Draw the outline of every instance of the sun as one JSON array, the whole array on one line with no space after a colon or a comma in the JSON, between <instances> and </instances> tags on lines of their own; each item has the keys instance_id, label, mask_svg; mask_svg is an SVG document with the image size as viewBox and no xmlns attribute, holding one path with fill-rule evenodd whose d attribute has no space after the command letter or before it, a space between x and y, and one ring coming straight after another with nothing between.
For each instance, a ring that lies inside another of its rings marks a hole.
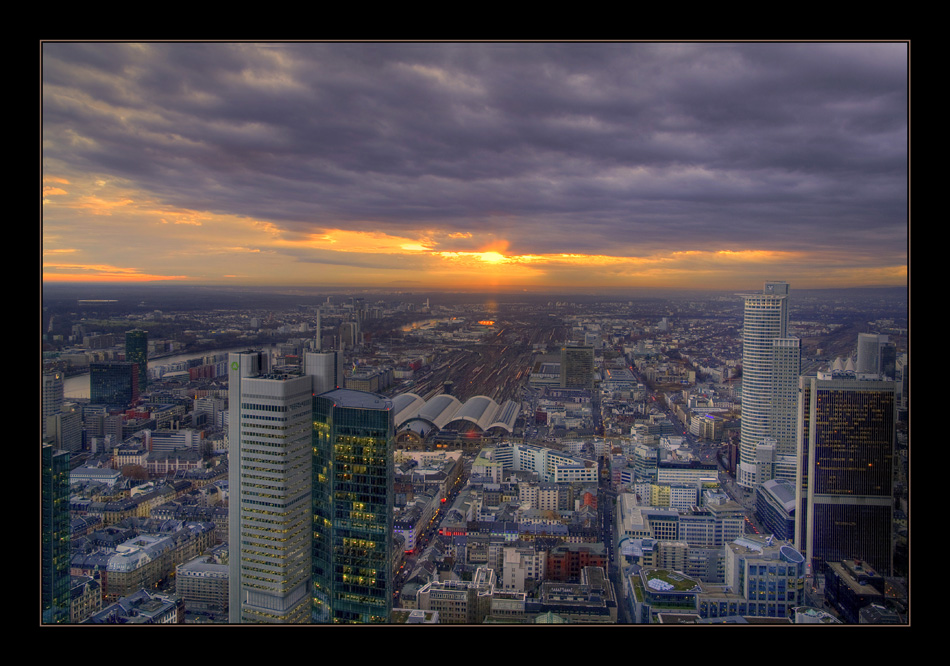
<instances>
[{"instance_id":1,"label":"sun","mask_svg":"<svg viewBox=\"0 0 950 666\"><path fill-rule=\"evenodd\" d=\"M494 264L498 264L503 263L508 260L505 256L497 252L490 251L488 252L483 252L478 255L481 260L487 263Z\"/></svg>"}]
</instances>

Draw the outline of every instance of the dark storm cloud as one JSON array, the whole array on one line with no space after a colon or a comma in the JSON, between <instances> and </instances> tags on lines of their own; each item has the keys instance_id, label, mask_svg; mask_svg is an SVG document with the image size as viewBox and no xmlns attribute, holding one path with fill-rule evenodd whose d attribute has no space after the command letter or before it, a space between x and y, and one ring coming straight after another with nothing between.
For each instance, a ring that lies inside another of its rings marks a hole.
<instances>
[{"instance_id":1,"label":"dark storm cloud","mask_svg":"<svg viewBox=\"0 0 950 666\"><path fill-rule=\"evenodd\" d=\"M778 249L843 241L889 247L906 242L907 80L904 44L147 44L45 44L43 64L44 161L47 169L58 167L124 177L171 205L266 219L294 233L340 226L393 232L424 228L492 233L508 239L517 253L610 252L620 242L648 248L692 242L697 246L755 245Z\"/></svg>"}]
</instances>

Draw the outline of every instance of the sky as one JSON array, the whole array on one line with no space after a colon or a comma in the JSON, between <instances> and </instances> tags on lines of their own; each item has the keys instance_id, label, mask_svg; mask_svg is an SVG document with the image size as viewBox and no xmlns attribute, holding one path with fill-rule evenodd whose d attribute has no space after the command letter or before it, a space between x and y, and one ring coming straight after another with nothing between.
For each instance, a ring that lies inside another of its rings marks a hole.
<instances>
[{"instance_id":1,"label":"sky","mask_svg":"<svg viewBox=\"0 0 950 666\"><path fill-rule=\"evenodd\" d=\"M908 284L908 44L897 43L49 43L42 44L42 281L177 282L187 284L493 290L623 288L757 289L767 280L787 280L794 289Z\"/></svg>"}]
</instances>

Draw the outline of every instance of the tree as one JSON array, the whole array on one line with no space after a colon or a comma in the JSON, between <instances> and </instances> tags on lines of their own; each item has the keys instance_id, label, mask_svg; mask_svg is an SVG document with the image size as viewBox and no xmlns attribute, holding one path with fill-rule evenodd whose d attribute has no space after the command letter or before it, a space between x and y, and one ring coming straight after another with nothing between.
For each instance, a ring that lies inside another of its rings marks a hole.
<instances>
[{"instance_id":1,"label":"tree","mask_svg":"<svg viewBox=\"0 0 950 666\"><path fill-rule=\"evenodd\" d=\"M149 475L146 469L140 465L134 464L128 464L123 466L121 470L123 476L136 480L148 480Z\"/></svg>"}]
</instances>

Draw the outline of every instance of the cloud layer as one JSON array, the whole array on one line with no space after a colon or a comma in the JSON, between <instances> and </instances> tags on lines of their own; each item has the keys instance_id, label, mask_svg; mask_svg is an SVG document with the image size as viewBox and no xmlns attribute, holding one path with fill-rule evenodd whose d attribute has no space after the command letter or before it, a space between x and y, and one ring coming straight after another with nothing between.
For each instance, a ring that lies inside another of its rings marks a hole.
<instances>
[{"instance_id":1,"label":"cloud layer","mask_svg":"<svg viewBox=\"0 0 950 666\"><path fill-rule=\"evenodd\" d=\"M48 43L43 46L44 249L77 251L73 259L208 282L243 270L252 282L320 279L315 266L371 267L375 279L404 278L410 259L420 278L454 270L443 253L498 253L508 261L486 261L501 281L578 279L584 265L608 282L657 279L665 269L706 279L756 264L750 252L785 258L796 275L811 265L850 281L860 273L875 283L907 279L907 46L903 44L580 44ZM588 263L554 259L564 254L593 258ZM270 256L274 261L246 261L248 254ZM188 257L189 250L207 256L204 264Z\"/></svg>"}]
</instances>

